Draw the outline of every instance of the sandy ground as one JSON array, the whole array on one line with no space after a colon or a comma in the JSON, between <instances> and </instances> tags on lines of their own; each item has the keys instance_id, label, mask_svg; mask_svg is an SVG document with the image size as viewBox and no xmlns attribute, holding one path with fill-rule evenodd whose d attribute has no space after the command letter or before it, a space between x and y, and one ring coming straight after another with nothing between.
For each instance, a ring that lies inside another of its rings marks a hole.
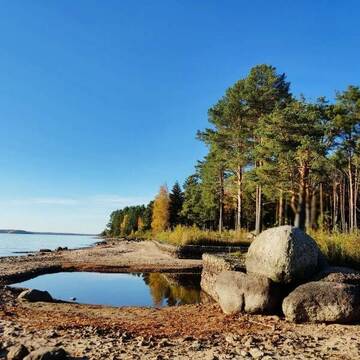
<instances>
[{"instance_id":1,"label":"sandy ground","mask_svg":"<svg viewBox=\"0 0 360 360\"><path fill-rule=\"evenodd\" d=\"M37 253L33 255L14 257L8 257L0 258L0 284L9 284L25 280L44 273L63 271L90 271L113 272L192 272L201 270L201 260L182 260L174 258L168 254L160 251L152 242L130 242L124 241L110 244L104 244L89 248L66 251Z\"/></svg>"},{"instance_id":2,"label":"sandy ground","mask_svg":"<svg viewBox=\"0 0 360 360\"><path fill-rule=\"evenodd\" d=\"M119 308L59 303L29 303L17 301L15 292L2 287L0 294L0 339L2 351L0 357L4 357L8 348L12 345L22 343L32 350L47 345L63 346L75 359L256 359L360 359L360 324L355 326L315 324L292 324L277 316L259 316L249 315L225 316L216 304L202 304L158 309L125 307ZM0 260L0 278L4 284L12 279L30 276L29 272L63 269L119 271L157 271L161 270L186 271L197 269L201 266L200 261L174 259L162 253L151 243L123 243L115 246L105 245L90 249L63 252L15 259L7 258Z\"/></svg>"}]
</instances>

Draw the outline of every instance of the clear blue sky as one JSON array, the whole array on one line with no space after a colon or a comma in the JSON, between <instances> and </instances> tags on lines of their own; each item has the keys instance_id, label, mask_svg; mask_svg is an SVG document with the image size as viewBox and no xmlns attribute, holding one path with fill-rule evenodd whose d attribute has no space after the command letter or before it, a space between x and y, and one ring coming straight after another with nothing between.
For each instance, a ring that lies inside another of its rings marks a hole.
<instances>
[{"instance_id":1,"label":"clear blue sky","mask_svg":"<svg viewBox=\"0 0 360 360\"><path fill-rule=\"evenodd\" d=\"M349 84L360 85L360 31L359 22L360 4L357 0L277 1L227 1L161 0L141 1L43 0L31 1L5 0L1 2L0 23L0 118L1 130L0 153L0 228L22 228L33 230L97 232L103 229L111 210L130 204L146 202L152 198L162 183L167 183L170 188L177 178L181 183L192 172L195 162L205 154L205 147L195 139L196 130L207 125L207 110L233 82L246 75L252 66L262 63L272 64L287 74L295 94L303 93L311 99L321 95L333 98L335 90L342 90Z\"/></svg>"}]
</instances>

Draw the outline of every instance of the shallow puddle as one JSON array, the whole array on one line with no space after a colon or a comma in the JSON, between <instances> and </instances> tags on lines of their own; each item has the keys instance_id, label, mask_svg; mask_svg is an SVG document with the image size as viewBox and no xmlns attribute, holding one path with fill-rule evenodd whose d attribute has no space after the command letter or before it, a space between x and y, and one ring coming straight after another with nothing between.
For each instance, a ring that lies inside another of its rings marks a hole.
<instances>
[{"instance_id":1,"label":"shallow puddle","mask_svg":"<svg viewBox=\"0 0 360 360\"><path fill-rule=\"evenodd\" d=\"M67 301L74 299L74 301L85 304L97 304L113 306L146 306L155 307L174 306L186 304L200 303L200 274L176 274L146 273L124 274L84 272L59 272L61 273L42 275L30 280L12 285L16 287L30 288L48 291L54 298Z\"/></svg>"}]
</instances>

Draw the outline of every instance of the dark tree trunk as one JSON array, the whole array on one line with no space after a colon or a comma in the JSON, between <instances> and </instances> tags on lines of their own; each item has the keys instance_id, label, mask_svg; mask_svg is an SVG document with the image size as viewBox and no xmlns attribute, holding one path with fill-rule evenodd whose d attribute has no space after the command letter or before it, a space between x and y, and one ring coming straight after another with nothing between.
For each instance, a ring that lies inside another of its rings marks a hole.
<instances>
[{"instance_id":1,"label":"dark tree trunk","mask_svg":"<svg viewBox=\"0 0 360 360\"><path fill-rule=\"evenodd\" d=\"M222 232L223 228L223 217L224 199L224 171L222 170L220 170L219 177L220 188L219 201L219 218L218 229L220 233Z\"/></svg>"},{"instance_id":2,"label":"dark tree trunk","mask_svg":"<svg viewBox=\"0 0 360 360\"><path fill-rule=\"evenodd\" d=\"M320 183L320 189L319 187L320 196L320 200L319 198L320 204L320 221L319 225L321 229L323 229L324 221L324 207L323 190L323 185L324 184Z\"/></svg>"},{"instance_id":3,"label":"dark tree trunk","mask_svg":"<svg viewBox=\"0 0 360 360\"><path fill-rule=\"evenodd\" d=\"M301 229L305 229L305 224L306 202L306 191L307 187L308 169L306 165L305 165L301 168L300 173L300 181L299 186L298 199L296 207L295 214L294 226L299 228Z\"/></svg>"},{"instance_id":4,"label":"dark tree trunk","mask_svg":"<svg viewBox=\"0 0 360 360\"><path fill-rule=\"evenodd\" d=\"M237 206L236 225L236 229L239 230L241 229L242 225L242 179L242 168L240 165L236 173L237 179Z\"/></svg>"},{"instance_id":5,"label":"dark tree trunk","mask_svg":"<svg viewBox=\"0 0 360 360\"><path fill-rule=\"evenodd\" d=\"M311 227L310 210L311 210L310 205L310 191L309 186L307 186L305 192L305 228L308 232L309 231Z\"/></svg>"},{"instance_id":6,"label":"dark tree trunk","mask_svg":"<svg viewBox=\"0 0 360 360\"><path fill-rule=\"evenodd\" d=\"M261 231L261 226L262 208L262 189L260 185L257 185L256 188L256 209L255 228L255 232L257 236Z\"/></svg>"},{"instance_id":7,"label":"dark tree trunk","mask_svg":"<svg viewBox=\"0 0 360 360\"><path fill-rule=\"evenodd\" d=\"M317 201L316 191L313 191L311 199L311 227L315 229L316 227L317 207L316 209L317 202L316 199Z\"/></svg>"},{"instance_id":8,"label":"dark tree trunk","mask_svg":"<svg viewBox=\"0 0 360 360\"><path fill-rule=\"evenodd\" d=\"M284 211L283 206L283 192L284 191L280 190L279 202L278 213L278 224L279 226L283 225L283 215Z\"/></svg>"}]
</instances>

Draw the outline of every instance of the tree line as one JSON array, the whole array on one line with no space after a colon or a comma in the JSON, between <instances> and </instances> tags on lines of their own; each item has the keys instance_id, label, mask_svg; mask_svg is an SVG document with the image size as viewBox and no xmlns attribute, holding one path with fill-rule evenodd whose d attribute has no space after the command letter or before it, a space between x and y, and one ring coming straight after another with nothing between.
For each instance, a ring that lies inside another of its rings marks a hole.
<instances>
[{"instance_id":1,"label":"tree line","mask_svg":"<svg viewBox=\"0 0 360 360\"><path fill-rule=\"evenodd\" d=\"M147 205L129 206L119 210L113 211L110 216L110 220L103 234L103 235L116 236L128 236L131 234L137 234L149 231L159 232L169 228L173 228L177 225L181 224L185 224L185 219L182 215L182 210L184 199L184 194L179 183L176 181L170 193L165 185L161 186L158 194L153 201L150 201Z\"/></svg>"},{"instance_id":2,"label":"tree line","mask_svg":"<svg viewBox=\"0 0 360 360\"><path fill-rule=\"evenodd\" d=\"M335 102L329 102L323 96L311 102L302 97L296 98L290 91L290 84L283 73L278 73L275 67L267 65L259 65L252 68L247 76L239 80L226 90L224 94L208 111L209 127L197 133L197 138L208 146L208 154L196 164L194 173L186 179L182 190L176 183L182 201L175 211L171 204L171 196L163 186L154 202L144 208L150 216L141 215L147 228L157 230L174 227L178 224L195 225L202 228L216 230L245 228L259 233L263 228L290 223L304 229L324 229L333 231L354 232L358 229L359 213L358 205L360 156L360 87L350 85L346 90L336 93ZM164 205L158 206L161 199Z\"/></svg>"}]
</instances>

